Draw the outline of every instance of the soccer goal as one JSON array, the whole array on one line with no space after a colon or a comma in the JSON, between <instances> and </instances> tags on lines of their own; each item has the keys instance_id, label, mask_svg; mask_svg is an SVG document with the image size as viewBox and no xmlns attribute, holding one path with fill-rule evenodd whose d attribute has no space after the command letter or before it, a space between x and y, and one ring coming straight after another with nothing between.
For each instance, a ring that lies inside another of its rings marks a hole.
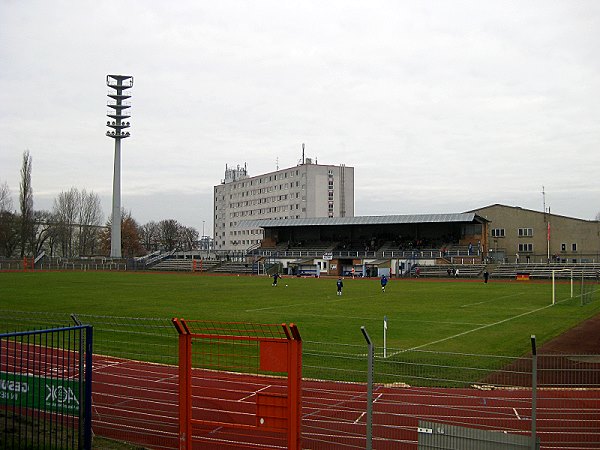
<instances>
[{"instance_id":1,"label":"soccer goal","mask_svg":"<svg viewBox=\"0 0 600 450\"><path fill-rule=\"evenodd\" d=\"M572 299L578 299L582 307L583 306L590 303L600 296L598 292L600 284L600 278L598 270L575 269L570 268L562 269L552 270L552 305L557 303Z\"/></svg>"},{"instance_id":2,"label":"soccer goal","mask_svg":"<svg viewBox=\"0 0 600 450\"><path fill-rule=\"evenodd\" d=\"M582 270L580 276L576 276L575 286L579 285L579 294L580 298L581 306L583 306L590 303L599 297L598 291L599 285L599 272L596 270L588 271Z\"/></svg>"},{"instance_id":3,"label":"soccer goal","mask_svg":"<svg viewBox=\"0 0 600 450\"><path fill-rule=\"evenodd\" d=\"M552 306L559 302L565 301L574 297L574 287L573 270L569 268L562 269L552 269Z\"/></svg>"}]
</instances>

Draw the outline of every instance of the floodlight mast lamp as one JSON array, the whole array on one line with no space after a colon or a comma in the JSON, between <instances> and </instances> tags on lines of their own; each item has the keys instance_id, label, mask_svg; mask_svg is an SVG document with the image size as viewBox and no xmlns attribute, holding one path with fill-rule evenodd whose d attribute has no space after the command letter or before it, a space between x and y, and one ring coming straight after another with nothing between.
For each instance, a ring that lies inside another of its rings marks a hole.
<instances>
[{"instance_id":1,"label":"floodlight mast lamp","mask_svg":"<svg viewBox=\"0 0 600 450\"><path fill-rule=\"evenodd\" d=\"M129 132L124 130L130 126L129 119L131 115L130 110L131 105L128 99L132 96L126 91L133 86L133 77L125 75L107 75L106 80L107 86L113 90L107 94L110 99L107 103L108 108L107 115L111 120L107 121L107 126L113 129L106 132L107 136L113 138L115 143L113 185L112 215L111 238L111 257L119 258L122 257L121 246L121 191L120 185L121 171L121 140L130 136Z\"/></svg>"}]
</instances>

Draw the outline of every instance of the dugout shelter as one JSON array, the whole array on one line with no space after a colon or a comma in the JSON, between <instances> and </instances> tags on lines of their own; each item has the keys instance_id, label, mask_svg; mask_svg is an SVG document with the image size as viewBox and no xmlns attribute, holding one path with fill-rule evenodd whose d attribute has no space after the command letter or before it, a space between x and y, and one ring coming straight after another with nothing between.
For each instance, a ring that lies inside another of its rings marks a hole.
<instances>
[{"instance_id":1,"label":"dugout shelter","mask_svg":"<svg viewBox=\"0 0 600 450\"><path fill-rule=\"evenodd\" d=\"M332 218L277 219L240 222L240 227L262 227L264 235L261 246L249 252L253 257L280 263L291 275L300 260L305 264L314 264L321 275L350 276L354 267L354 276L378 276L384 273L394 276L406 275L418 265L429 265L451 263L458 257L461 263L482 263L487 248L488 220L475 213L456 213L451 214L394 215L382 216L364 216Z\"/></svg>"}]
</instances>

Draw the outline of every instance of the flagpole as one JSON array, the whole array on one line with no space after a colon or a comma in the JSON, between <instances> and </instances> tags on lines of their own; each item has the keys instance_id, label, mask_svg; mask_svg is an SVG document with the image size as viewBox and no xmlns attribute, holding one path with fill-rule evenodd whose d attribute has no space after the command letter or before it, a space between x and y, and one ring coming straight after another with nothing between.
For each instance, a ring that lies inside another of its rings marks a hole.
<instances>
[{"instance_id":1,"label":"flagpole","mask_svg":"<svg viewBox=\"0 0 600 450\"><path fill-rule=\"evenodd\" d=\"M387 316L384 316L383 329L383 354L384 360L387 356Z\"/></svg>"}]
</instances>

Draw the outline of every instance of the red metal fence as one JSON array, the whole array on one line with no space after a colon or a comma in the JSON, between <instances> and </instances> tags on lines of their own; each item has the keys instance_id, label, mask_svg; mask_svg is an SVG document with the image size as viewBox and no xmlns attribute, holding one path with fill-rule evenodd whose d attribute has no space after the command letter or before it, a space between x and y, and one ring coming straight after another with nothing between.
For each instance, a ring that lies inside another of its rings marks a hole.
<instances>
[{"instance_id":1,"label":"red metal fence","mask_svg":"<svg viewBox=\"0 0 600 450\"><path fill-rule=\"evenodd\" d=\"M300 450L302 351L302 342L297 326L284 324L272 325L241 323L193 321L174 318L173 323L179 334L179 449L184 450L192 449L194 442L202 442L204 449L212 440L215 426L227 429L227 437L220 438L236 446L245 445L253 447L259 442L271 442L274 448L279 448L283 442L278 442L277 434L285 436L285 446L290 450ZM194 393L195 387L193 383L199 373L209 371L217 377L212 379L213 388ZM233 397L222 395L218 385L237 383L237 388ZM238 373L251 374L254 382L236 382ZM264 382L268 376L269 383L257 391L256 385Z\"/></svg>"}]
</instances>

